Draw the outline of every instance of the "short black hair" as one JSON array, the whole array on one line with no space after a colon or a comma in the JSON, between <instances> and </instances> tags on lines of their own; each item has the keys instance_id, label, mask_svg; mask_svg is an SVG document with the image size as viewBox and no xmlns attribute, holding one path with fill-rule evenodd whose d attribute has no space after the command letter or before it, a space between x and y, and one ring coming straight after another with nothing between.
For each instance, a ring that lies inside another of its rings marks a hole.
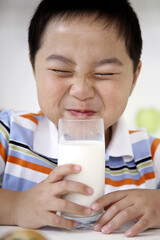
<instances>
[{"instance_id":1,"label":"short black hair","mask_svg":"<svg viewBox=\"0 0 160 240\"><path fill-rule=\"evenodd\" d=\"M30 55L32 64L34 69L35 56L37 52L41 46L42 38L45 30L49 22L53 19L58 20L62 20L66 21L76 16L82 17L92 15L96 13L95 20L103 20L103 24L106 26L113 27L117 30L118 36L124 39L128 55L133 61L133 69L135 73L141 56L142 48L142 39L140 26L138 18L133 8L128 0L100 0L92 2L91 4L80 1L77 4L77 1L66 1L62 2L61 0L57 1L49 0L42 0L38 6L30 22L28 33L28 39Z\"/></svg>"}]
</instances>

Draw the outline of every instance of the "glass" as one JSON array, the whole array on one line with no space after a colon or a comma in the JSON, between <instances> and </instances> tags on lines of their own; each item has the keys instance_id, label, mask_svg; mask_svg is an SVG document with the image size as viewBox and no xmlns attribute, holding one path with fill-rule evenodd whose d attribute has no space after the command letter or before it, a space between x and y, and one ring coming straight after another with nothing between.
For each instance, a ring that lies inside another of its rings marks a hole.
<instances>
[{"instance_id":1,"label":"glass","mask_svg":"<svg viewBox=\"0 0 160 240\"><path fill-rule=\"evenodd\" d=\"M104 195L105 179L105 147L104 126L104 122L102 118L91 118L82 120L76 119L70 119L60 118L59 121L58 131L59 135L58 151L58 165L61 165L70 163L77 164L81 166L81 172L76 174L71 174L65 177L65 179L80 182L86 184L94 189L94 193L90 196L83 195L78 193L69 193L63 196L64 199L68 200L81 205L85 206L90 207L95 200ZM89 216L76 215L70 213L62 212L61 216L78 221L78 228L86 228L84 227L92 228L94 224L102 214L103 210L98 212L94 212Z\"/></svg>"}]
</instances>

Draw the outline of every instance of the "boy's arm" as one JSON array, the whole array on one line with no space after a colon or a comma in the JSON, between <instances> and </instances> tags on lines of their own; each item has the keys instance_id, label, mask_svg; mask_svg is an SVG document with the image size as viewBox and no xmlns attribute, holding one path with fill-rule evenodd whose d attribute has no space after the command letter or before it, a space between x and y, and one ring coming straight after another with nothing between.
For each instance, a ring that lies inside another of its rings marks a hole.
<instances>
[{"instance_id":1,"label":"boy's arm","mask_svg":"<svg viewBox=\"0 0 160 240\"><path fill-rule=\"evenodd\" d=\"M0 225L16 225L15 218L15 212L14 214L15 204L16 203L19 193L20 192L5 189L0 189Z\"/></svg>"}]
</instances>

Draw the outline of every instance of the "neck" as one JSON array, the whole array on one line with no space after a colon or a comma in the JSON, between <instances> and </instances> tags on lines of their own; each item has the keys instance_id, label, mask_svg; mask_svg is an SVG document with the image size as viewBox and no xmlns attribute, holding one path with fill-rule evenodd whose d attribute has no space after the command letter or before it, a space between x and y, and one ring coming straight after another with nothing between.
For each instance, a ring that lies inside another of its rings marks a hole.
<instances>
[{"instance_id":1,"label":"neck","mask_svg":"<svg viewBox=\"0 0 160 240\"><path fill-rule=\"evenodd\" d=\"M105 148L107 149L108 146L111 138L112 132L112 130L110 126L109 128L105 130Z\"/></svg>"}]
</instances>

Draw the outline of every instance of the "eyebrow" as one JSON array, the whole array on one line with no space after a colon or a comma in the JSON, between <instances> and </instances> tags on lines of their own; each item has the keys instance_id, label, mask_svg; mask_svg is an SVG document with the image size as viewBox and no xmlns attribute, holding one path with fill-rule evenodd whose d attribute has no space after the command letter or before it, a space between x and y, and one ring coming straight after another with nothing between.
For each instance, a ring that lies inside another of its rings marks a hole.
<instances>
[{"instance_id":1,"label":"eyebrow","mask_svg":"<svg viewBox=\"0 0 160 240\"><path fill-rule=\"evenodd\" d=\"M109 64L113 64L121 66L124 64L117 58L115 57L112 58L106 58L99 61L94 64L97 66L99 66ZM45 59L48 61L52 60L56 60L69 64L76 65L75 62L70 59L63 56L61 55L53 54L49 56Z\"/></svg>"},{"instance_id":2,"label":"eyebrow","mask_svg":"<svg viewBox=\"0 0 160 240\"><path fill-rule=\"evenodd\" d=\"M115 57L112 58L107 58L103 59L96 63L97 66L99 66L107 64L113 64L121 66L124 64L117 58Z\"/></svg>"},{"instance_id":3,"label":"eyebrow","mask_svg":"<svg viewBox=\"0 0 160 240\"><path fill-rule=\"evenodd\" d=\"M48 61L52 60L56 60L69 64L75 65L75 64L72 60L61 55L53 54L49 56L45 59Z\"/></svg>"}]
</instances>

